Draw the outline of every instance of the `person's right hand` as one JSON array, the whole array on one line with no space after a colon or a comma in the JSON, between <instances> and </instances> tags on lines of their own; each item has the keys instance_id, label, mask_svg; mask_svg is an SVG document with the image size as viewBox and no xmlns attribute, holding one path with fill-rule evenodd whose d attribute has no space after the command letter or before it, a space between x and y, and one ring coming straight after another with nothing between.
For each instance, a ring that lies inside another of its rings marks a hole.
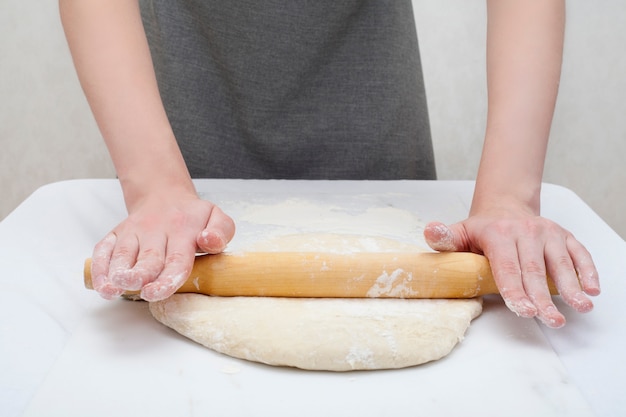
<instances>
[{"instance_id":1,"label":"person's right hand","mask_svg":"<svg viewBox=\"0 0 626 417\"><path fill-rule=\"evenodd\" d=\"M220 208L209 202L200 199L197 195L188 193L181 196L150 196L129 210L129 216L96 245L93 253L91 270L93 287L103 298L112 299L119 296L125 291L140 291L141 297L147 301L157 301L169 297L185 282L191 272L197 251L213 254L222 252L235 233L235 223Z\"/></svg>"}]
</instances>

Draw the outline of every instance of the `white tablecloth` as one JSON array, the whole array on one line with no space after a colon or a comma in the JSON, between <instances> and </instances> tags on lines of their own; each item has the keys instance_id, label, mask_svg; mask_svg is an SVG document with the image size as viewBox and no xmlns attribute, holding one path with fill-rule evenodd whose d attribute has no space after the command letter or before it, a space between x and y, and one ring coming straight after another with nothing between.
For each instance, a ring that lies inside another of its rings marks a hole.
<instances>
[{"instance_id":1,"label":"white tablecloth","mask_svg":"<svg viewBox=\"0 0 626 417\"><path fill-rule=\"evenodd\" d=\"M251 364L211 352L175 335L150 318L144 303L108 302L82 287L82 262L90 255L94 244L126 215L118 183L113 180L84 180L55 183L39 189L0 224L0 415L123 415L146 412L156 415L408 415L449 415L463 410L469 415L582 415L617 416L626 413L626 398L622 384L626 373L626 289L623 276L626 269L626 243L571 191L557 186L543 185L543 214L572 231L591 251L600 273L603 294L595 300L596 308L586 315L577 314L559 302L569 321L566 327L555 331L508 313L498 297L486 297L484 314L472 325L464 342L445 360L405 370L343 373L307 372ZM392 182L199 180L195 183L202 195L228 207L229 202L269 196L275 199L297 197L326 200L362 195L383 205L412 206L424 221L437 220L453 223L467 214L473 188L473 182L445 182L396 181Z\"/></svg>"}]
</instances>

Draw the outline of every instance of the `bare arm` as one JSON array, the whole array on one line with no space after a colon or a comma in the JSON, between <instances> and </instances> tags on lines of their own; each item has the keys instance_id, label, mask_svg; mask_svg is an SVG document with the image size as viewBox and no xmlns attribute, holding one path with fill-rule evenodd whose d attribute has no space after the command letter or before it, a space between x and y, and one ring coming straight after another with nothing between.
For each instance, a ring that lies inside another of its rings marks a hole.
<instances>
[{"instance_id":1,"label":"bare arm","mask_svg":"<svg viewBox=\"0 0 626 417\"><path fill-rule=\"evenodd\" d=\"M107 298L112 298L125 290L142 289L143 298L154 300L167 297L187 278L197 248L207 252L220 252L234 234L234 223L211 203L199 200L166 115L159 93L137 0L59 0L63 25L81 84L108 148L121 183L129 216L96 246L93 257L94 288Z\"/></svg>"},{"instance_id":2,"label":"bare arm","mask_svg":"<svg viewBox=\"0 0 626 417\"><path fill-rule=\"evenodd\" d=\"M80 81L113 160L118 175L123 186L127 202L131 206L140 195L150 191L155 186L162 187L164 182L193 191L193 187L176 143L161 101L140 14L137 0L59 0L61 17Z\"/></svg>"},{"instance_id":3,"label":"bare arm","mask_svg":"<svg viewBox=\"0 0 626 417\"><path fill-rule=\"evenodd\" d=\"M533 214L539 214L539 190L541 182L546 150L559 83L562 57L565 8L563 0L532 1L507 0L488 0L487 72L488 76L488 113L486 137L477 182L477 189L472 210L480 210L483 205L490 205L490 199L513 198L512 204L525 204Z\"/></svg>"},{"instance_id":4,"label":"bare arm","mask_svg":"<svg viewBox=\"0 0 626 417\"><path fill-rule=\"evenodd\" d=\"M562 56L565 10L564 0L488 0L487 72L488 76L488 116L485 140L469 219L448 229L432 227L427 230L427 238L435 249L469 250L486 254L489 259L501 293L511 310L524 317L537 316L550 327L560 327L566 322L552 302L545 284L546 272L553 277L565 301L580 312L590 311L592 304L582 291L595 295L599 292L597 273L588 252L571 234L552 222L540 217L540 190L547 145L559 83Z\"/></svg>"}]
</instances>

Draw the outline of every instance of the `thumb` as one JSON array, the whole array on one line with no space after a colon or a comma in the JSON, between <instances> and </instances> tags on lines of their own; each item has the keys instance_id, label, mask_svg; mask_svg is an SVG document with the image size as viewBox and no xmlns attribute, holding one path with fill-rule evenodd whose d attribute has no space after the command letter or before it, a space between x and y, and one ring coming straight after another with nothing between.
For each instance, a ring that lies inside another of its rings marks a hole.
<instances>
[{"instance_id":1,"label":"thumb","mask_svg":"<svg viewBox=\"0 0 626 417\"><path fill-rule=\"evenodd\" d=\"M197 246L200 251L211 254L216 254L222 252L233 237L235 233L235 225L232 219L221 211L219 208L215 207L206 227L199 234L196 239Z\"/></svg>"},{"instance_id":2,"label":"thumb","mask_svg":"<svg viewBox=\"0 0 626 417\"><path fill-rule=\"evenodd\" d=\"M431 248L437 251L443 252L460 251L466 250L462 242L461 234L457 230L460 226L456 224L448 226L440 222L431 222L424 228L424 236L426 241Z\"/></svg>"}]
</instances>

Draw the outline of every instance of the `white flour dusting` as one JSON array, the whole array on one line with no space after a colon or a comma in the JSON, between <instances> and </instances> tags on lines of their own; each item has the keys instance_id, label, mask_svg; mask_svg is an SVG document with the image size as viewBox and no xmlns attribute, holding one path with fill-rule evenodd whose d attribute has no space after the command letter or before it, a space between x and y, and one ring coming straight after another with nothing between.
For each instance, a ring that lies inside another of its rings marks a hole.
<instances>
[{"instance_id":1,"label":"white flour dusting","mask_svg":"<svg viewBox=\"0 0 626 417\"><path fill-rule=\"evenodd\" d=\"M387 271L383 271L374 284L367 293L367 297L375 298L382 297L405 298L409 298L418 294L418 292L412 289L410 283L413 278L412 273L404 271L403 269L396 269L389 274Z\"/></svg>"},{"instance_id":2,"label":"white flour dusting","mask_svg":"<svg viewBox=\"0 0 626 417\"><path fill-rule=\"evenodd\" d=\"M283 235L309 233L326 234L324 233L370 236L361 241L358 250L372 252L381 251L381 244L371 236L380 236L427 247L423 237L424 222L414 213L393 207L368 207L362 203L357 207L344 207L328 203L327 204L294 198L271 204L247 204L232 214L239 227L234 244L242 248L260 241ZM311 242L311 246L315 246L316 242Z\"/></svg>"}]
</instances>

